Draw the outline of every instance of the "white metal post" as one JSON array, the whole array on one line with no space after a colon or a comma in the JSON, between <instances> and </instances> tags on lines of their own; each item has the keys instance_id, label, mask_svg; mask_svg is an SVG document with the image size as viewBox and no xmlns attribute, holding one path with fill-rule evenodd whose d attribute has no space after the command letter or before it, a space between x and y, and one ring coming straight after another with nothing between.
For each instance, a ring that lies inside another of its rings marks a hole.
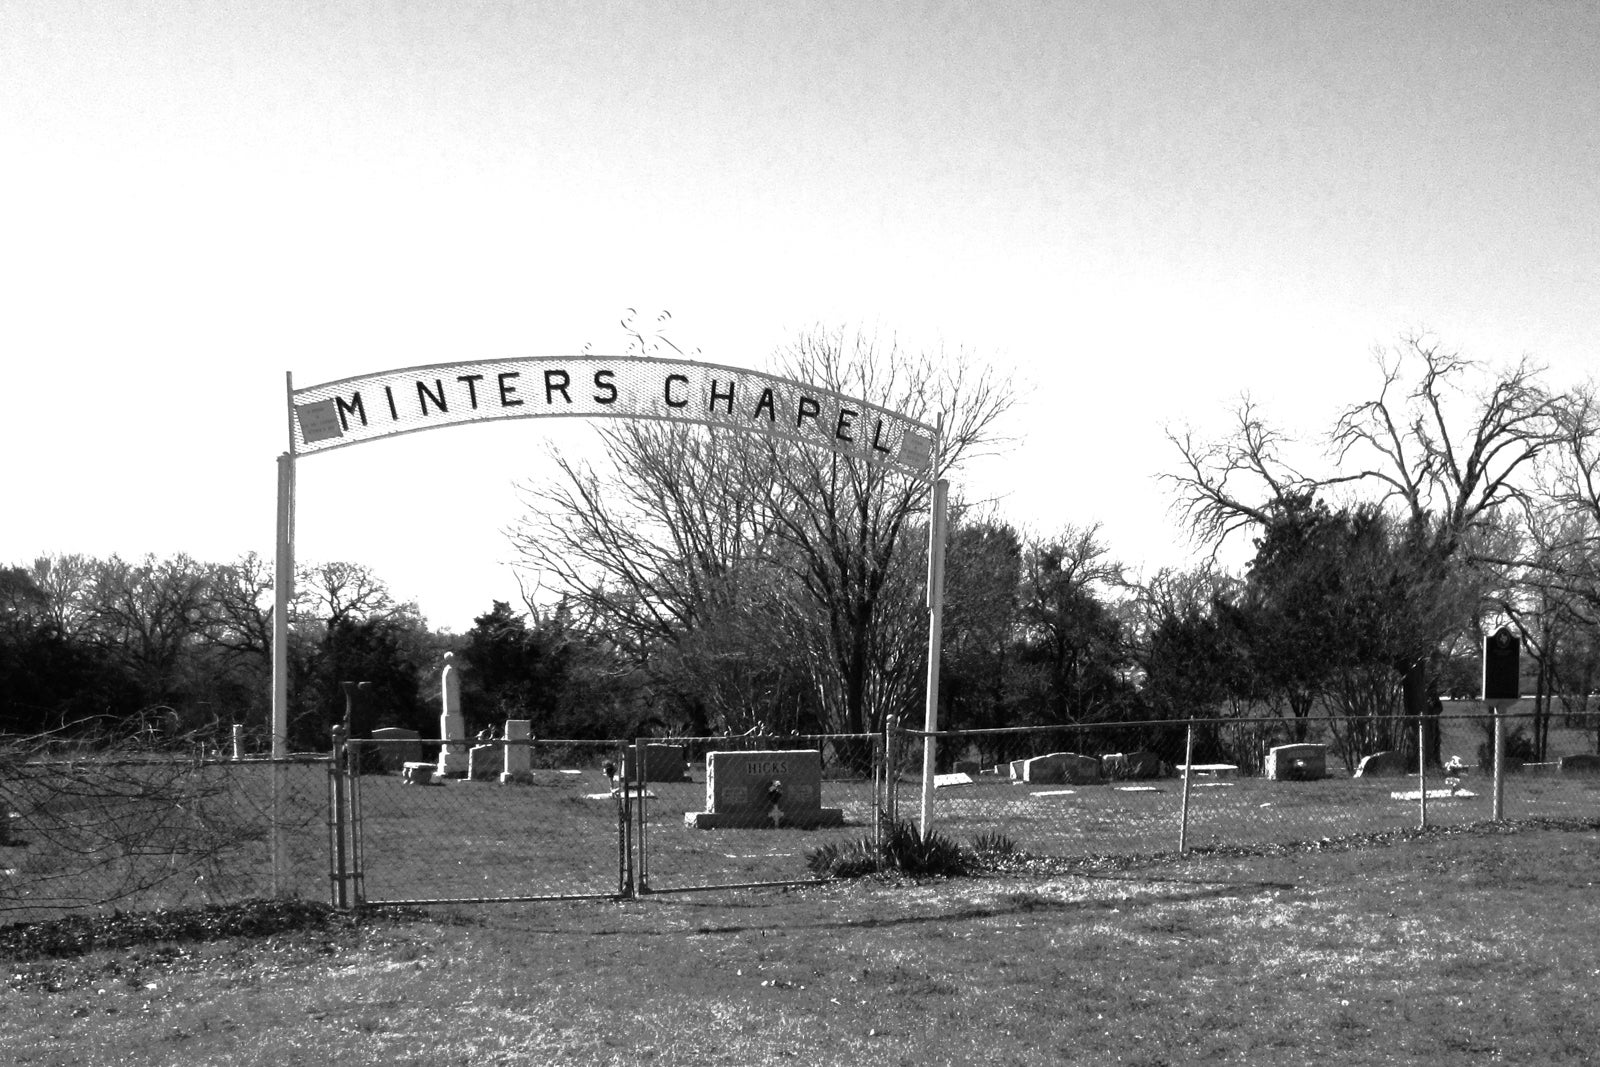
<instances>
[{"instance_id":1,"label":"white metal post","mask_svg":"<svg viewBox=\"0 0 1600 1067\"><path fill-rule=\"evenodd\" d=\"M1187 729L1180 808L1180 828L1178 850L1181 854L1186 852L1188 816L1191 782L1193 775L1194 724L1191 718Z\"/></svg>"},{"instance_id":2,"label":"white metal post","mask_svg":"<svg viewBox=\"0 0 1600 1067\"><path fill-rule=\"evenodd\" d=\"M287 730L289 687L288 617L293 594L294 570L294 455L286 452L278 457L277 507L272 652L271 780L272 800L272 891L274 896L283 895L286 869L283 806L283 763L287 755Z\"/></svg>"},{"instance_id":3,"label":"white metal post","mask_svg":"<svg viewBox=\"0 0 1600 1067\"><path fill-rule=\"evenodd\" d=\"M934 785L936 761L936 740L933 734L938 730L938 702L942 628L944 557L946 535L948 480L938 479L933 488L929 535L929 554L927 588L929 627L925 712L921 820L920 833L925 841L932 830Z\"/></svg>"},{"instance_id":4,"label":"white metal post","mask_svg":"<svg viewBox=\"0 0 1600 1067\"><path fill-rule=\"evenodd\" d=\"M1419 763L1418 779L1419 791L1419 827L1423 829L1427 828L1427 796L1426 751L1425 745L1426 735L1426 728L1425 721L1419 719L1418 727Z\"/></svg>"}]
</instances>

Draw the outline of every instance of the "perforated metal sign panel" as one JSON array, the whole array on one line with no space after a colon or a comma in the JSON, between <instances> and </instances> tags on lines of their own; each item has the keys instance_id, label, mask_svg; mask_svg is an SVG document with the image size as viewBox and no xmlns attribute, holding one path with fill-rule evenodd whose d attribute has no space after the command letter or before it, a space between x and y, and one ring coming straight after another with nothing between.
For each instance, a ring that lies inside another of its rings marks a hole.
<instances>
[{"instance_id":1,"label":"perforated metal sign panel","mask_svg":"<svg viewBox=\"0 0 1600 1067\"><path fill-rule=\"evenodd\" d=\"M291 391L293 408L291 452L306 454L400 434L479 421L540 417L607 417L692 422L775 436L823 447L870 462L887 464L924 478L931 477L937 433L932 427L863 401L773 375L701 362L650 357L581 355L444 363L349 378Z\"/></svg>"}]
</instances>

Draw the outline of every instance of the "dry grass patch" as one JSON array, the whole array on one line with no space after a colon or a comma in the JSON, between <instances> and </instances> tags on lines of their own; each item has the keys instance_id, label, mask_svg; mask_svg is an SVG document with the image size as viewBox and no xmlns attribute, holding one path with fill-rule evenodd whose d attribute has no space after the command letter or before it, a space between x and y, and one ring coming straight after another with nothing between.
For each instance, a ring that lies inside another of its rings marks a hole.
<instances>
[{"instance_id":1,"label":"dry grass patch","mask_svg":"<svg viewBox=\"0 0 1600 1067\"><path fill-rule=\"evenodd\" d=\"M1165 859L1135 870L996 875L916 884L869 881L792 890L667 896L616 904L548 904L452 911L268 935L117 948L68 959L0 960L8 1011L0 1019L0 1061L28 1064L826 1064L1141 1064L1592 1063L1600 1024L1588 992L1599 983L1600 833L1540 829L1517 834L1435 834L1378 847Z\"/></svg>"}]
</instances>

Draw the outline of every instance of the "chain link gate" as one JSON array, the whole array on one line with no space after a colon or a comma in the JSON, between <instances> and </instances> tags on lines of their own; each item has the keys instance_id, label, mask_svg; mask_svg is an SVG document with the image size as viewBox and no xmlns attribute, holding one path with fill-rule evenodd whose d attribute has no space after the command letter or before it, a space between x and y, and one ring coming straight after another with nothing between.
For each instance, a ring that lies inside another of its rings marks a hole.
<instances>
[{"instance_id":1,"label":"chain link gate","mask_svg":"<svg viewBox=\"0 0 1600 1067\"><path fill-rule=\"evenodd\" d=\"M885 818L895 818L897 774L890 771L891 739L879 734L710 737L638 740L632 746L612 741L487 741L448 747L467 750L465 777L438 777L441 740L346 739L337 731L329 765L328 858L331 903L341 907L377 904L485 903L566 899L610 899L646 894L802 884L818 880L806 861L823 844L878 853ZM696 817L715 811L707 780L710 753L755 754L776 752L813 754L821 776L804 804L837 812L837 820L823 825L698 826ZM504 766L507 747L528 746L532 768L522 780L502 784L492 769Z\"/></svg>"},{"instance_id":2,"label":"chain link gate","mask_svg":"<svg viewBox=\"0 0 1600 1067\"><path fill-rule=\"evenodd\" d=\"M329 875L331 903L340 907L380 904L486 903L570 899L614 899L631 895L633 878L629 797L612 786L625 748L615 741L547 740L494 740L446 745L438 739L346 739L337 729L329 769ZM529 769L508 773L507 749L527 748ZM436 775L442 749L452 775Z\"/></svg>"}]
</instances>

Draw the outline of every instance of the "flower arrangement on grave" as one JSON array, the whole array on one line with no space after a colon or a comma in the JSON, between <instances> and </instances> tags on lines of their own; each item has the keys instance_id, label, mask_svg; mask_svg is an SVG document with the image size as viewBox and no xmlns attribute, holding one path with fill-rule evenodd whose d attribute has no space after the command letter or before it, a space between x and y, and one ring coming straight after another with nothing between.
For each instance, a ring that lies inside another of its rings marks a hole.
<instances>
[{"instance_id":1,"label":"flower arrangement on grave","mask_svg":"<svg viewBox=\"0 0 1600 1067\"><path fill-rule=\"evenodd\" d=\"M767 785L767 792L771 807L768 817L772 820L774 829L781 824L782 818L781 802L783 793L783 786L781 780L775 779Z\"/></svg>"},{"instance_id":2,"label":"flower arrangement on grave","mask_svg":"<svg viewBox=\"0 0 1600 1067\"><path fill-rule=\"evenodd\" d=\"M1458 756L1452 755L1444 764L1445 784L1453 795L1460 790L1466 767L1465 762Z\"/></svg>"}]
</instances>

